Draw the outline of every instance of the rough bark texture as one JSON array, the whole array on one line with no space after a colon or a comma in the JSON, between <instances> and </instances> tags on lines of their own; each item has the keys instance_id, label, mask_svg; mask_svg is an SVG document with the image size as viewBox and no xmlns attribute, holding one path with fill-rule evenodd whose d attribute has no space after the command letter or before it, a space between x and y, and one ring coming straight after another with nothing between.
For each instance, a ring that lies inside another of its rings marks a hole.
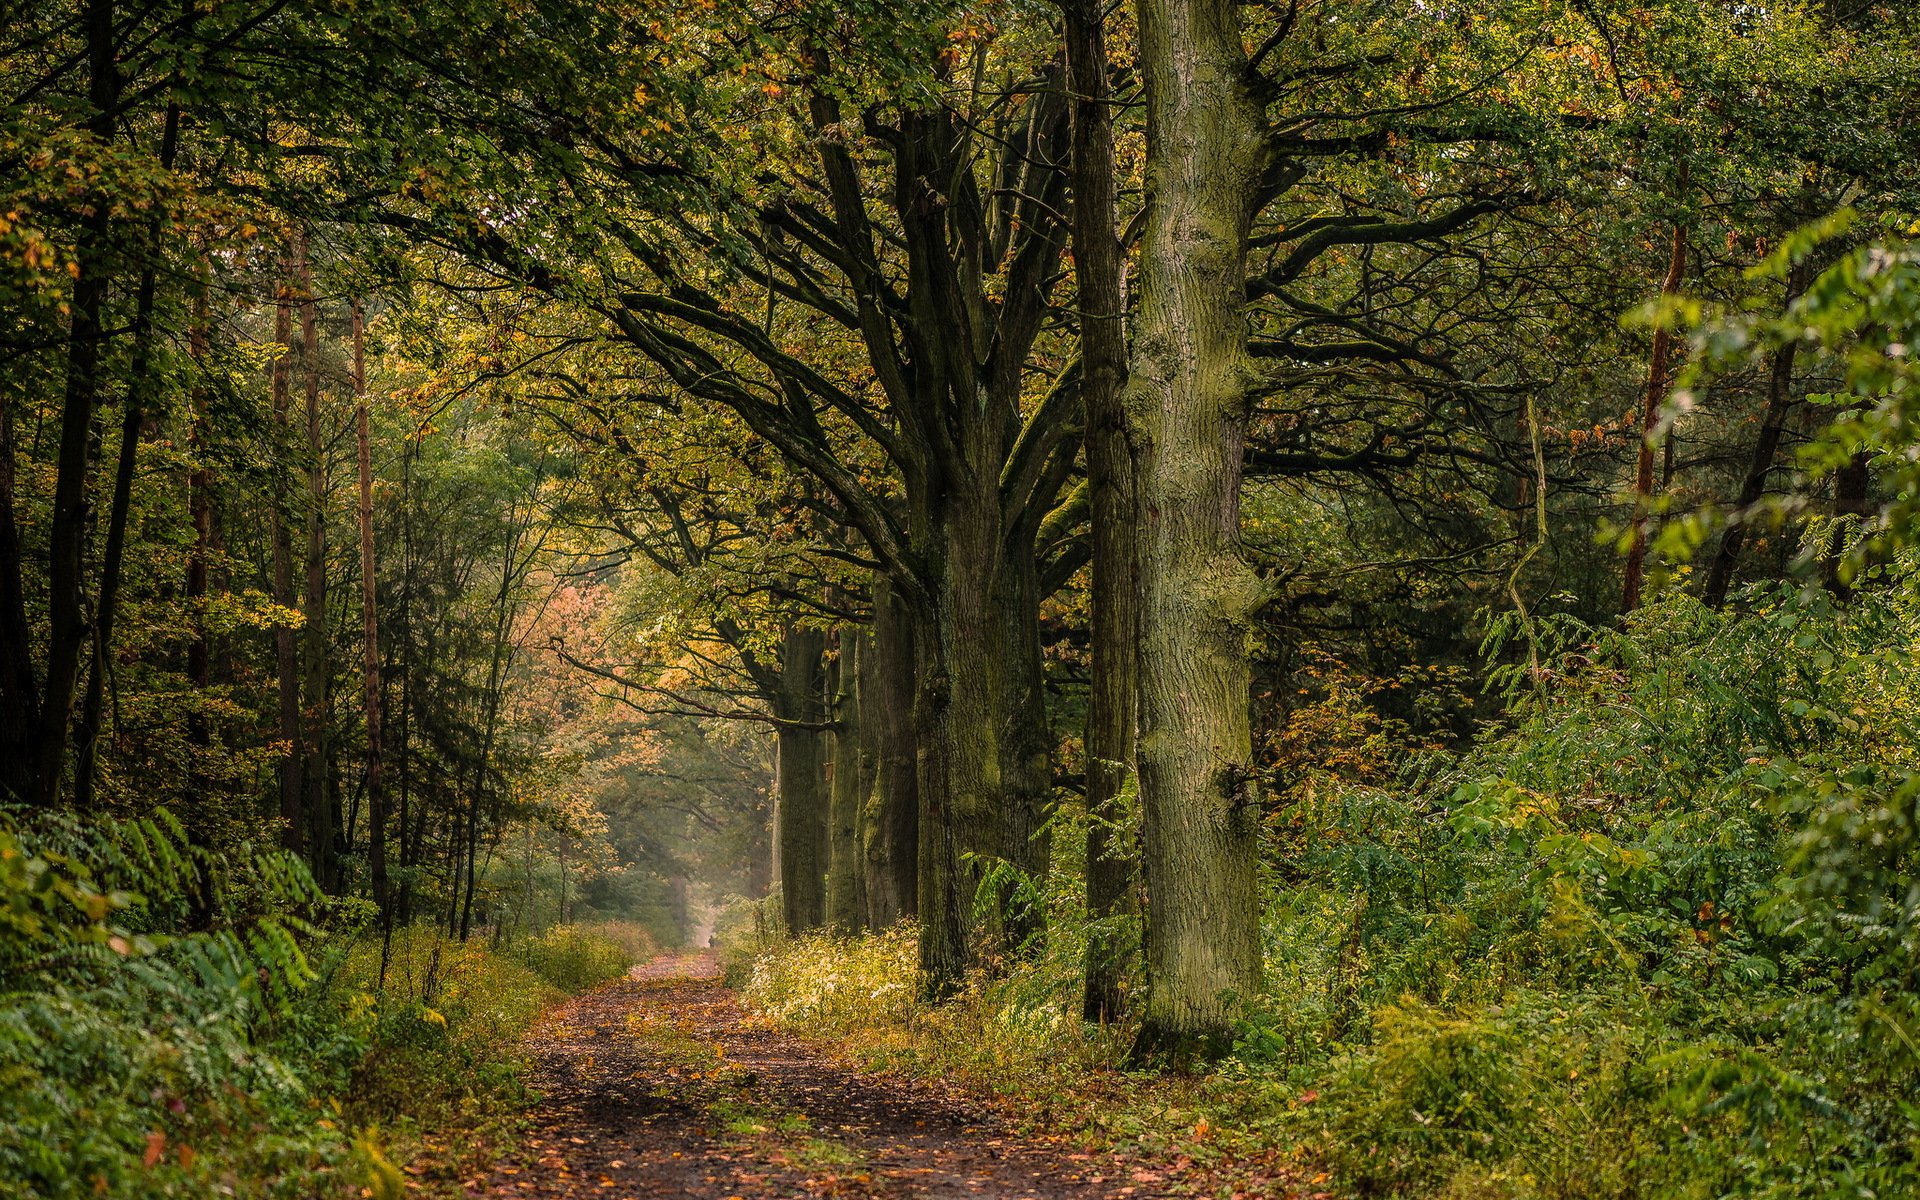
<instances>
[{"instance_id":1,"label":"rough bark texture","mask_svg":"<svg viewBox=\"0 0 1920 1200\"><path fill-rule=\"evenodd\" d=\"M1066 0L1063 6L1069 91L1072 95L1073 248L1081 324L1082 400L1085 412L1084 448L1090 497L1092 670L1085 731L1087 831L1086 878L1088 913L1098 923L1088 945L1083 1003L1085 1019L1105 1022L1120 1014L1127 949L1110 920L1126 910L1132 883L1131 858L1112 842L1122 816L1117 802L1132 764L1136 695L1137 622L1134 599L1132 459L1126 440L1122 392L1127 374L1121 250L1115 229L1116 209L1109 70L1101 5L1095 0Z\"/></svg>"},{"instance_id":2,"label":"rough bark texture","mask_svg":"<svg viewBox=\"0 0 1920 1200\"><path fill-rule=\"evenodd\" d=\"M1664 324L1654 332L1648 375L1641 416L1641 439L1637 458L1632 536L1623 577L1621 614L1631 613L1639 606L1644 576L1649 529L1648 512L1654 488L1654 450L1652 439L1657 428L1660 409L1665 393L1671 344L1671 332ZM1661 287L1661 297L1677 294L1684 271L1686 255L1685 227L1677 222L1673 231L1669 266Z\"/></svg>"},{"instance_id":3,"label":"rough bark texture","mask_svg":"<svg viewBox=\"0 0 1920 1200\"><path fill-rule=\"evenodd\" d=\"M818 726L824 722L823 634L814 629L791 628L782 642L780 692L776 715L781 721L802 723L781 725L776 735L777 769L777 835L783 918L790 934L819 930L825 918L824 882L827 863L827 828L829 797L826 776L826 742Z\"/></svg>"},{"instance_id":4,"label":"rough bark texture","mask_svg":"<svg viewBox=\"0 0 1920 1200\"><path fill-rule=\"evenodd\" d=\"M829 847L825 916L827 924L837 933L858 933L865 925L864 874L861 851L860 824L863 773L861 768L858 687L863 634L858 628L844 628L837 633L838 652L831 671L832 715Z\"/></svg>"},{"instance_id":5,"label":"rough bark texture","mask_svg":"<svg viewBox=\"0 0 1920 1200\"><path fill-rule=\"evenodd\" d=\"M872 643L863 656L860 704L862 726L874 747L873 781L863 825L868 921L873 928L885 928L917 913L918 833L919 810L917 760L912 717L917 673L913 627L907 608L884 579L875 579Z\"/></svg>"},{"instance_id":6,"label":"rough bark texture","mask_svg":"<svg viewBox=\"0 0 1920 1200\"><path fill-rule=\"evenodd\" d=\"M1246 239L1266 158L1260 111L1248 91L1238 8L1231 0L1140 0L1141 62L1147 98L1147 214L1143 230L1135 347L1126 399L1137 499L1140 624L1138 762L1149 909L1145 942L1149 987L1139 1044L1142 1053L1187 1057L1224 1051L1240 1001L1254 993L1262 976L1255 872L1259 807L1250 776L1248 631L1264 590L1242 554L1239 533L1239 489L1251 375L1243 320Z\"/></svg>"}]
</instances>

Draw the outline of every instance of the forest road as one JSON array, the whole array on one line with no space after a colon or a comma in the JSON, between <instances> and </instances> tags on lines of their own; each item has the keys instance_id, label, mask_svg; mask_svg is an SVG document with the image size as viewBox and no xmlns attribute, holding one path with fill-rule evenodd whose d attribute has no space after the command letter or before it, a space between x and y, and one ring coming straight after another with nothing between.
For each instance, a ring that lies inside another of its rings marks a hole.
<instances>
[{"instance_id":1,"label":"forest road","mask_svg":"<svg viewBox=\"0 0 1920 1200\"><path fill-rule=\"evenodd\" d=\"M1152 1196L1108 1160L1026 1140L937 1086L862 1073L828 1059L796 1039L756 1027L721 981L712 954L661 957L634 970L630 978L572 999L550 1015L535 1032L533 1084L543 1096L518 1152L466 1186L472 1197L747 1200L794 1197L882 1197L903 1200L1042 1200Z\"/></svg>"}]
</instances>

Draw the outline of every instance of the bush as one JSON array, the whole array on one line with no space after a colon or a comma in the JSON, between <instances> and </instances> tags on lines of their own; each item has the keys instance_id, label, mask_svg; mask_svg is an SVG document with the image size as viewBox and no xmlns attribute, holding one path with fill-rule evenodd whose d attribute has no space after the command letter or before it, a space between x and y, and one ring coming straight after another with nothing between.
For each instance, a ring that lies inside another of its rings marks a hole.
<instances>
[{"instance_id":1,"label":"bush","mask_svg":"<svg viewBox=\"0 0 1920 1200\"><path fill-rule=\"evenodd\" d=\"M557 926L512 944L507 954L548 983L567 992L582 991L624 976L634 963L652 955L652 938L637 924L608 922L603 924Z\"/></svg>"},{"instance_id":2,"label":"bush","mask_svg":"<svg viewBox=\"0 0 1920 1200\"><path fill-rule=\"evenodd\" d=\"M354 1034L318 1038L300 1010L312 974L302 944L313 928L296 914L317 911L324 901L298 860L276 852L213 858L190 846L180 826L163 814L151 821L83 823L72 817L0 811L0 1096L0 1180L27 1197L200 1196L227 1189L249 1195L301 1197L340 1192L358 1170L314 1076L323 1080L358 1051ZM199 922L220 925L216 932L175 933L189 896L198 896Z\"/></svg>"},{"instance_id":3,"label":"bush","mask_svg":"<svg viewBox=\"0 0 1920 1200\"><path fill-rule=\"evenodd\" d=\"M394 1178L369 1127L382 1127L405 1148L419 1135L495 1124L522 1099L520 1043L541 1010L568 992L616 978L653 946L642 930L620 925L553 929L502 954L419 927L397 931L386 953L368 929L370 905L322 896L298 860L276 851L215 856L192 846L172 818L100 823L0 809L0 1116L0 1191L26 1197L347 1196L378 1174ZM196 923L212 932L177 932Z\"/></svg>"}]
</instances>

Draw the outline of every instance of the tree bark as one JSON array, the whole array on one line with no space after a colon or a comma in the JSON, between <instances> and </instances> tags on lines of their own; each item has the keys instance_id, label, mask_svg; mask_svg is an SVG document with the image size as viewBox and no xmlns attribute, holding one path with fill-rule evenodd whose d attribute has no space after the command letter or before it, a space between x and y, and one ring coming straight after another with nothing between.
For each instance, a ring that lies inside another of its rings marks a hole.
<instances>
[{"instance_id":1,"label":"tree bark","mask_svg":"<svg viewBox=\"0 0 1920 1200\"><path fill-rule=\"evenodd\" d=\"M1124 819L1120 798L1132 769L1138 632L1134 598L1133 464L1127 444L1122 396L1126 374L1122 249L1116 233L1116 179L1112 139L1111 92L1102 7L1098 0L1065 0L1063 7L1069 92L1072 96L1073 249L1080 313L1081 391L1085 415L1084 448L1090 497L1091 577L1091 674L1084 740L1086 764L1086 900L1094 930L1088 942L1082 1005L1085 1019L1104 1023L1121 1015L1128 946L1112 925L1126 909L1133 882L1130 858L1116 841Z\"/></svg>"},{"instance_id":2,"label":"tree bark","mask_svg":"<svg viewBox=\"0 0 1920 1200\"><path fill-rule=\"evenodd\" d=\"M306 827L302 812L303 729L301 719L298 639L294 627L283 619L276 625L275 642L279 736L288 749L277 765L278 796L284 848L304 856ZM275 309L275 339L281 349L271 368L271 406L276 449L283 452L290 442L290 373L295 350L292 332L293 305L292 280L286 280L278 290ZM291 534L286 517L290 499L283 470L274 472L277 483L272 505L273 599L282 610L294 610L299 602L294 590Z\"/></svg>"},{"instance_id":3,"label":"tree bark","mask_svg":"<svg viewBox=\"0 0 1920 1200\"><path fill-rule=\"evenodd\" d=\"M830 672L833 719L827 883L825 909L826 924L836 933L853 935L865 927L864 871L860 847L860 815L863 797L860 745L859 680L863 633L858 627L845 627L837 632L838 653Z\"/></svg>"},{"instance_id":4,"label":"tree bark","mask_svg":"<svg viewBox=\"0 0 1920 1200\"><path fill-rule=\"evenodd\" d=\"M859 719L874 744L875 762L863 831L867 878L868 921L872 928L883 929L917 913L919 799L913 711L917 673L912 615L888 581L878 575L874 581L872 642L863 653Z\"/></svg>"},{"instance_id":5,"label":"tree bark","mask_svg":"<svg viewBox=\"0 0 1920 1200\"><path fill-rule=\"evenodd\" d=\"M196 276L188 334L188 347L196 375L190 394L190 453L193 464L188 477L188 508L195 539L188 558L184 591L194 624L194 636L187 653L187 676L196 689L204 690L211 684L211 648L204 608L209 589L209 565L213 547L212 473L208 465L208 390L204 383L208 349L209 321L207 295L207 264L203 255ZM189 723L191 741L197 746L209 745L210 734L204 714L197 711Z\"/></svg>"},{"instance_id":6,"label":"tree bark","mask_svg":"<svg viewBox=\"0 0 1920 1200\"><path fill-rule=\"evenodd\" d=\"M32 650L32 636L25 605L24 554L20 538L16 501L16 470L17 444L13 414L6 391L0 389L0 798L26 801L34 792L35 757L32 749L39 725L39 690Z\"/></svg>"},{"instance_id":7,"label":"tree bark","mask_svg":"<svg viewBox=\"0 0 1920 1200\"><path fill-rule=\"evenodd\" d=\"M84 556L94 517L89 485L95 418L101 387L101 362L107 335L102 322L113 265L109 198L97 191L89 197L76 242L66 372L48 553L48 632L44 689L38 708L37 744L29 748L36 766L30 787L34 801L50 806L58 802L63 791L73 703L81 660L92 634L84 592ZM114 0L88 0L82 14L89 74L89 133L104 145L113 142L120 87L114 40Z\"/></svg>"},{"instance_id":8,"label":"tree bark","mask_svg":"<svg viewBox=\"0 0 1920 1200\"><path fill-rule=\"evenodd\" d=\"M785 722L776 733L777 771L777 837L784 920L790 935L817 931L826 919L824 890L827 859L828 792L825 765L826 742L819 728L825 721L823 657L825 636L818 630L797 627L788 630L782 642L779 702L775 716Z\"/></svg>"},{"instance_id":9,"label":"tree bark","mask_svg":"<svg viewBox=\"0 0 1920 1200\"><path fill-rule=\"evenodd\" d=\"M393 915L389 891L387 852L388 806L383 774L382 718L382 685L378 630L377 578L373 516L370 409L366 385L364 346L364 313L358 299L352 305L351 319L358 479L357 512L361 583L363 700L366 743L364 765L368 812L369 875L371 891L384 928L392 925Z\"/></svg>"},{"instance_id":10,"label":"tree bark","mask_svg":"<svg viewBox=\"0 0 1920 1200\"><path fill-rule=\"evenodd\" d=\"M1261 811L1251 773L1249 632L1265 590L1241 551L1239 492L1252 375L1243 318L1246 240L1267 158L1260 109L1249 92L1238 9L1233 0L1139 0L1140 58L1147 99L1147 211L1141 246L1139 303L1126 404L1135 469L1140 632L1138 758L1148 907L1145 944L1149 988L1137 1053L1187 1059L1225 1052L1241 1005L1257 990L1263 972L1255 869Z\"/></svg>"},{"instance_id":11,"label":"tree bark","mask_svg":"<svg viewBox=\"0 0 1920 1200\"><path fill-rule=\"evenodd\" d=\"M1703 592L1703 602L1716 610L1725 604L1745 540L1747 523L1764 492L1767 477L1771 473L1788 414L1794 405L1792 379L1798 348L1797 340L1778 348L1774 353L1769 377L1768 398L1758 437L1728 525L1720 539ZM1790 304L1804 288L1807 276L1804 267L1796 267L1787 284L1786 302Z\"/></svg>"},{"instance_id":12,"label":"tree bark","mask_svg":"<svg viewBox=\"0 0 1920 1200\"><path fill-rule=\"evenodd\" d=\"M146 421L146 397L151 369L152 321L156 278L153 266L143 268L137 286L129 377L125 391L121 425L93 628L93 654L75 736L74 805L83 811L93 809L97 771L98 741L103 723L106 686L111 669L112 639L123 573L127 529L141 437Z\"/></svg>"},{"instance_id":13,"label":"tree bark","mask_svg":"<svg viewBox=\"0 0 1920 1200\"><path fill-rule=\"evenodd\" d=\"M330 669L327 613L326 448L320 410L320 370L317 345L317 318L307 234L303 229L298 244L299 311L307 461L307 529L304 590L301 707L304 737L301 771L302 803L308 831L308 851L316 880L328 891L337 890L335 833L330 798L327 793L328 725Z\"/></svg>"},{"instance_id":14,"label":"tree bark","mask_svg":"<svg viewBox=\"0 0 1920 1200\"><path fill-rule=\"evenodd\" d=\"M1633 612L1640 604L1649 534L1649 513L1654 487L1654 447L1652 439L1657 428L1661 403L1665 393L1672 334L1664 322L1654 331L1647 383L1643 401L1640 442L1636 464L1634 511L1631 540L1623 576L1623 589L1620 611L1623 615ZM1669 266L1660 291L1662 299L1677 294L1684 272L1686 257L1685 226L1677 221L1673 230Z\"/></svg>"}]
</instances>

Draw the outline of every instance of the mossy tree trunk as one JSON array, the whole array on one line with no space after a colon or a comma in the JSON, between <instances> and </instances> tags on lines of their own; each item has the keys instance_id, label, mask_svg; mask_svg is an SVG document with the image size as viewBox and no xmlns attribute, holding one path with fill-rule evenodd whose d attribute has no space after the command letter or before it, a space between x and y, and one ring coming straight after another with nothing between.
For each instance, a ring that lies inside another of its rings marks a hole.
<instances>
[{"instance_id":1,"label":"mossy tree trunk","mask_svg":"<svg viewBox=\"0 0 1920 1200\"><path fill-rule=\"evenodd\" d=\"M816 931L824 924L829 796L826 776L827 746L822 730L825 723L824 634L818 630L794 626L783 637L776 718L781 721L776 734L776 830L783 919L790 934Z\"/></svg>"},{"instance_id":2,"label":"mossy tree trunk","mask_svg":"<svg viewBox=\"0 0 1920 1200\"><path fill-rule=\"evenodd\" d=\"M1126 405L1135 470L1140 625L1138 763L1143 822L1143 871L1149 899L1145 945L1149 985L1139 1050L1185 1058L1214 1055L1228 1047L1239 1004L1257 988L1262 973L1255 869L1260 810L1251 777L1249 627L1265 590L1241 551L1239 494L1252 371L1246 344L1244 270L1248 232L1269 154L1259 107L1250 92L1238 7L1232 0L1139 0L1140 60L1147 100L1147 211L1141 246L1139 301Z\"/></svg>"},{"instance_id":3,"label":"mossy tree trunk","mask_svg":"<svg viewBox=\"0 0 1920 1200\"><path fill-rule=\"evenodd\" d=\"M884 576L875 576L871 644L862 652L859 713L863 734L872 744L874 758L872 779L862 831L866 876L867 921L880 930L917 914L919 799L917 758L913 719L917 664L911 613Z\"/></svg>"},{"instance_id":4,"label":"mossy tree trunk","mask_svg":"<svg viewBox=\"0 0 1920 1200\"><path fill-rule=\"evenodd\" d=\"M860 835L860 818L863 799L858 692L862 646L862 631L849 626L836 632L837 652L830 671L831 715L833 720L829 828L825 913L826 924L838 934L858 933L865 925L864 869Z\"/></svg>"},{"instance_id":5,"label":"mossy tree trunk","mask_svg":"<svg viewBox=\"0 0 1920 1200\"><path fill-rule=\"evenodd\" d=\"M1064 0L1063 9L1069 91L1074 98L1072 140L1074 266L1081 319L1082 396L1085 413L1084 448L1089 498L1091 557L1091 674L1085 726L1086 792L1086 895L1089 915L1098 923L1088 943L1082 1007L1087 1020L1101 1022L1117 1018L1122 1006L1121 982L1130 950L1112 920L1127 910L1134 879L1131 855L1115 840L1124 819L1120 801L1133 758L1138 633L1134 589L1133 468L1121 398L1127 374L1121 248L1116 232L1116 179L1112 138L1111 93L1102 8L1097 0Z\"/></svg>"}]
</instances>

